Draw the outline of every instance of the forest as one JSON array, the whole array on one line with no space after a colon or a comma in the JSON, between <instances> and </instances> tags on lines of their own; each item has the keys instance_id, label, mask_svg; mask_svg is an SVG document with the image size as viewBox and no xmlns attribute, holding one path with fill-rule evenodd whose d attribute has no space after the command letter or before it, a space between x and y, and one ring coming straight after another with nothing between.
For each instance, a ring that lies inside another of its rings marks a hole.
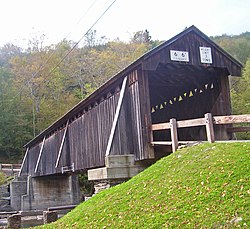
<instances>
[{"instance_id":1,"label":"forest","mask_svg":"<svg viewBox=\"0 0 250 229\"><path fill-rule=\"evenodd\" d=\"M112 41L105 36L97 37L97 32L94 30L88 32L84 40L81 44L73 41L63 40L57 44L49 45L44 45L46 39L45 35L40 35L31 39L27 48L18 47L10 43L3 45L0 49L0 161L9 163L14 162L20 162L24 153L22 146L59 118L71 108L87 96L106 81L143 54L163 42L158 40L153 40L147 30L135 32L129 42L123 42L118 38ZM245 114L250 113L250 32L246 32L239 35L225 35L210 37L213 41L223 48L243 64L244 67L241 78L231 77L230 80L233 114ZM242 133L239 138L250 138L250 134Z\"/></svg>"}]
</instances>

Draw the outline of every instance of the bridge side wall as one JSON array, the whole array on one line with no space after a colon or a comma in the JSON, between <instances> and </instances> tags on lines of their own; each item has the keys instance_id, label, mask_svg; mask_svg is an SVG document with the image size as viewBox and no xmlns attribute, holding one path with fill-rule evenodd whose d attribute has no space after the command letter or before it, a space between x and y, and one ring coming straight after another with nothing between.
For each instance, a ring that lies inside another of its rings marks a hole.
<instances>
[{"instance_id":1,"label":"bridge side wall","mask_svg":"<svg viewBox=\"0 0 250 229\"><path fill-rule=\"evenodd\" d=\"M86 107L82 107L82 111L74 117L70 118L68 124L45 137L45 142L41 141L29 148L26 159L23 164L21 175L30 175L34 177L57 174L68 171L74 172L75 171L90 169L105 166L105 155L110 134L120 94L120 84L113 85L110 92L97 99L91 106ZM146 115L146 112L150 112L150 105L145 105L148 95L146 95L147 80L147 76L142 74L142 71L137 69L127 75L128 79L116 128L112 144L110 151L110 155L121 155L134 154L136 160L141 160L153 158L153 149L149 147L150 141L148 136L149 132L150 119L151 115ZM56 168L56 162L60 154L58 166ZM59 146L63 143L63 147Z\"/></svg>"}]
</instances>

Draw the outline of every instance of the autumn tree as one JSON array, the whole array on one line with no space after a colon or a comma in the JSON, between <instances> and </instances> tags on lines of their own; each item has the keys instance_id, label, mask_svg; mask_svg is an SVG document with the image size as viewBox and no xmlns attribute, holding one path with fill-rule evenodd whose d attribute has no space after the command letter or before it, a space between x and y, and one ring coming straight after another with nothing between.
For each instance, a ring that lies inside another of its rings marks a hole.
<instances>
[{"instance_id":1,"label":"autumn tree","mask_svg":"<svg viewBox=\"0 0 250 229\"><path fill-rule=\"evenodd\" d=\"M250 57L247 61L245 66L243 70L242 77L238 79L238 80L234 82L234 86L231 91L233 109L233 113L236 114L250 114ZM237 135L240 136L238 137L245 139L250 139L250 133L242 133Z\"/></svg>"}]
</instances>

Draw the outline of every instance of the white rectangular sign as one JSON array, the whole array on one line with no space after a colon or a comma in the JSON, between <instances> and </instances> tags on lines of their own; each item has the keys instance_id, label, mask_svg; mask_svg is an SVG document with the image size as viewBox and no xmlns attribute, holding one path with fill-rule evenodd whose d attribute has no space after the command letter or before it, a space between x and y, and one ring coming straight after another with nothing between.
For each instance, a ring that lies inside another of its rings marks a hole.
<instances>
[{"instance_id":1,"label":"white rectangular sign","mask_svg":"<svg viewBox=\"0 0 250 229\"><path fill-rule=\"evenodd\" d=\"M170 50L170 59L174 61L178 61L189 62L189 53L185 51Z\"/></svg>"},{"instance_id":2,"label":"white rectangular sign","mask_svg":"<svg viewBox=\"0 0 250 229\"><path fill-rule=\"evenodd\" d=\"M200 57L201 63L207 63L212 64L212 57L211 48L209 47L199 47L200 51Z\"/></svg>"}]
</instances>

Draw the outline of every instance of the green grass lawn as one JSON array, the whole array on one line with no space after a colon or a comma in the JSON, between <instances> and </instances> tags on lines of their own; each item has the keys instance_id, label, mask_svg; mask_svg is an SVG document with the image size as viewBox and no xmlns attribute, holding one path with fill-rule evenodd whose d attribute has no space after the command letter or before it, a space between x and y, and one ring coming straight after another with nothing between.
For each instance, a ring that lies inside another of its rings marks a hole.
<instances>
[{"instance_id":1,"label":"green grass lawn","mask_svg":"<svg viewBox=\"0 0 250 229\"><path fill-rule=\"evenodd\" d=\"M91 198L91 199L81 204L65 216L56 222L42 227L45 228L231 228L238 227L250 229L250 143L220 143L211 144L207 143L196 146L182 149L162 159L144 171L127 182L104 191Z\"/></svg>"}]
</instances>

